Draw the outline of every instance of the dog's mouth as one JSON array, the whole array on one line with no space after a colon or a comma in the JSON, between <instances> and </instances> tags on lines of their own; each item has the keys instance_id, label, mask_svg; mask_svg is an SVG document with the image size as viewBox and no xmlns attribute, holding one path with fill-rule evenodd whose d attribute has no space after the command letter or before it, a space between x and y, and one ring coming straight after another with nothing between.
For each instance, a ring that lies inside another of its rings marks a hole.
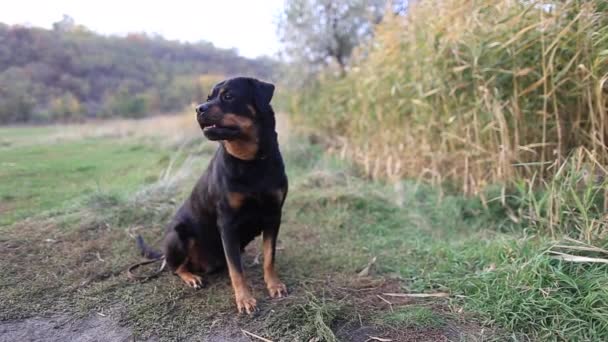
<instances>
[{"instance_id":1,"label":"dog's mouth","mask_svg":"<svg viewBox=\"0 0 608 342\"><path fill-rule=\"evenodd\" d=\"M210 125L206 125L202 127L203 133L209 140L228 140L233 139L239 136L241 132L240 128L237 126L224 126L217 124L212 124Z\"/></svg>"}]
</instances>

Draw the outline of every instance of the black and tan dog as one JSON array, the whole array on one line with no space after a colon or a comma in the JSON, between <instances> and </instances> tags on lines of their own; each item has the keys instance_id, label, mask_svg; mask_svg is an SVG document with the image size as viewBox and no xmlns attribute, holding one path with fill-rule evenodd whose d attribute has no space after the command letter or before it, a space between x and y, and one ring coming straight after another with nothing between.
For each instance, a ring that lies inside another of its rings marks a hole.
<instances>
[{"instance_id":1,"label":"black and tan dog","mask_svg":"<svg viewBox=\"0 0 608 342\"><path fill-rule=\"evenodd\" d=\"M227 80L217 84L205 103L196 108L197 120L205 136L210 140L219 141L220 145L205 171L197 183L188 199L184 202L167 228L164 244L164 255L169 268L192 288L202 287L201 274L226 266L234 289L238 311L250 313L256 310L256 300L253 296L243 271L241 252L257 235L263 234L263 263L264 279L271 298L287 295L286 286L281 282L274 267L276 242L281 220L281 211L287 192L287 179L275 129L275 117L270 103L274 90L274 85L254 79L240 77ZM138 244L145 256L155 256L139 237Z\"/></svg>"}]
</instances>

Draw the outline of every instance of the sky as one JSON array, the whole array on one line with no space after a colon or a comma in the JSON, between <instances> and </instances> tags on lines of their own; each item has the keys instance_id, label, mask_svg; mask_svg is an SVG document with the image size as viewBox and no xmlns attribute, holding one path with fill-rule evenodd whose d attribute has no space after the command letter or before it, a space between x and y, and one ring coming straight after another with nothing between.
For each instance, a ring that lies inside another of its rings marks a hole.
<instances>
[{"instance_id":1,"label":"sky","mask_svg":"<svg viewBox=\"0 0 608 342\"><path fill-rule=\"evenodd\" d=\"M104 34L125 34L131 32L157 33L168 39L193 42L204 40L223 48L236 48L242 56L255 57L263 55L273 56L279 48L276 32L276 19L283 5L283 0L201 0L197 1L187 0L160 0L156 1L128 0L0 0L0 22L7 24L21 24L47 28L51 28L53 23L61 20L64 14L72 17L77 24L83 25L96 32Z\"/></svg>"}]
</instances>

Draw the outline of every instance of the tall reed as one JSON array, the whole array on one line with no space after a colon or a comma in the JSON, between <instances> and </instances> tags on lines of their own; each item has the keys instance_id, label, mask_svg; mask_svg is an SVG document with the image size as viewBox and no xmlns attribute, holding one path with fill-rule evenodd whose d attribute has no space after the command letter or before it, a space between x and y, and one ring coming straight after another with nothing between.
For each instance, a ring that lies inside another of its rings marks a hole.
<instances>
[{"instance_id":1,"label":"tall reed","mask_svg":"<svg viewBox=\"0 0 608 342\"><path fill-rule=\"evenodd\" d=\"M359 162L372 178L420 177L434 183L453 183L466 193L477 193L488 184L534 175L539 182L555 175L567 156L578 148L586 149L585 162L606 166L608 158L608 2L603 0L571 0L542 6L535 1L499 0L428 0L415 2L406 17L388 15L377 28L374 41L359 51L347 76L339 79L326 72L292 100L293 120L316 128L335 138L337 150Z\"/></svg>"}]
</instances>

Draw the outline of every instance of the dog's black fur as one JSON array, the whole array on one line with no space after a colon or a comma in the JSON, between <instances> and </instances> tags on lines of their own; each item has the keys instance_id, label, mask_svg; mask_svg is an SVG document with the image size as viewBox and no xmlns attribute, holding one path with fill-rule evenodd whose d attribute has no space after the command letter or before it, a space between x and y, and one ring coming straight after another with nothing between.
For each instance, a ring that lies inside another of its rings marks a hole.
<instances>
[{"instance_id":1,"label":"dog's black fur","mask_svg":"<svg viewBox=\"0 0 608 342\"><path fill-rule=\"evenodd\" d=\"M206 102L196 108L198 122L208 140L220 141L220 145L205 171L196 184L190 196L182 205L167 228L164 243L164 254L168 266L190 286L197 288L202 285L202 278L194 273L209 272L227 265L235 294L238 310L250 313L255 310L256 304L244 276L241 255L242 249L258 235L263 233L264 249L264 278L271 296L276 298L287 294L285 285L280 281L274 269L275 246L281 219L281 211L287 192L288 183L275 129L275 117L270 103L274 90L274 85L250 78L238 77L218 83L213 89ZM144 255L158 256L138 238L138 244Z\"/></svg>"}]
</instances>

